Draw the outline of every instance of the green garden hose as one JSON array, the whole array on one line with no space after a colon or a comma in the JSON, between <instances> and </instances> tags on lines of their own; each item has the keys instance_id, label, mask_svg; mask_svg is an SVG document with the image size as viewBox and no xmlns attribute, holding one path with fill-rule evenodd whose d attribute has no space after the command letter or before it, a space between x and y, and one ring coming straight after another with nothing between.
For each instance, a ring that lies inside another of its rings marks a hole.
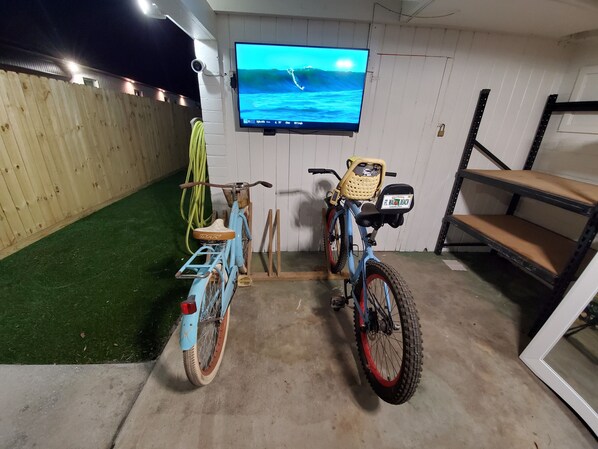
<instances>
[{"instance_id":1,"label":"green garden hose","mask_svg":"<svg viewBox=\"0 0 598 449\"><path fill-rule=\"evenodd\" d=\"M190 243L190 236L193 229L197 227L204 227L210 224L212 217L212 210L211 193L209 188L203 185L192 186L187 207L187 211L185 214L185 201L187 190L185 188L182 192L180 203L180 209L181 217L187 222L186 239L186 249L191 255L195 252L191 250ZM193 125L189 148L189 164L186 176L185 182L193 182L198 181L209 182L207 159L207 154L204 130L204 125L202 121L198 120Z\"/></svg>"}]
</instances>

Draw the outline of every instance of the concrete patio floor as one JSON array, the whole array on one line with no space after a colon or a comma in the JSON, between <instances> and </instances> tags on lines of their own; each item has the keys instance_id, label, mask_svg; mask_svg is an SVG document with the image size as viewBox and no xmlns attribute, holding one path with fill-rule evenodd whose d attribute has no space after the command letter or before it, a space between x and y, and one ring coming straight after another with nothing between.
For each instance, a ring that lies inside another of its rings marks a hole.
<instances>
[{"instance_id":1,"label":"concrete patio floor","mask_svg":"<svg viewBox=\"0 0 598 449\"><path fill-rule=\"evenodd\" d=\"M596 448L596 439L566 405L527 369L517 356L527 342L526 333L547 290L504 261L490 254L460 257L473 271L451 271L440 258L431 254L384 254L381 258L398 269L410 285L419 310L424 338L424 373L419 389L408 404L393 407L376 398L362 375L355 348L351 309L334 312L328 303L332 289L343 285L335 282L261 282L237 291L233 304L231 326L223 364L214 383L198 390L186 381L175 331L116 438L115 448L347 448L377 447L382 448Z\"/></svg>"},{"instance_id":2,"label":"concrete patio floor","mask_svg":"<svg viewBox=\"0 0 598 449\"><path fill-rule=\"evenodd\" d=\"M144 364L65 366L0 366L0 447L13 449L144 448L356 448L369 447L392 448L596 448L596 438L564 403L533 375L517 357L528 341L526 334L548 290L500 258L489 254L457 255L470 271L452 271L432 253L407 254L387 253L380 257L398 269L411 287L420 313L424 342L424 372L418 391L408 404L393 407L377 399L362 375L356 353L350 308L335 312L327 305L332 291L343 284L336 282L258 282L252 287L238 290L234 300L229 338L221 370L213 384L196 390L186 381L176 331L158 361ZM288 254L283 263L296 270L312 270L320 261L317 255Z\"/></svg>"}]
</instances>

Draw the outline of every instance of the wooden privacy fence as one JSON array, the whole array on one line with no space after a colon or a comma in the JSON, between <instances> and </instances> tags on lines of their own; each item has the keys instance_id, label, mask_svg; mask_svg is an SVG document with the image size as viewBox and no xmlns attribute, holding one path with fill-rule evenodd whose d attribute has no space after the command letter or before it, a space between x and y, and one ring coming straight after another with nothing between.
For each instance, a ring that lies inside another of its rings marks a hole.
<instances>
[{"instance_id":1,"label":"wooden privacy fence","mask_svg":"<svg viewBox=\"0 0 598 449\"><path fill-rule=\"evenodd\" d=\"M200 114L199 110L121 93L24 74L0 71L0 258L5 256L60 228L185 166L187 161L191 119Z\"/></svg>"}]
</instances>

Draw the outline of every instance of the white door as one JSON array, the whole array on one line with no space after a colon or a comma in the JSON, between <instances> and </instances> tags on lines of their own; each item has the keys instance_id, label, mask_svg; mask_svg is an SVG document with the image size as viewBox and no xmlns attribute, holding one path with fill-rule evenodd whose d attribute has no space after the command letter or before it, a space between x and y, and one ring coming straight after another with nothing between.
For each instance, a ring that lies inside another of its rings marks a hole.
<instances>
[{"instance_id":1,"label":"white door","mask_svg":"<svg viewBox=\"0 0 598 449\"><path fill-rule=\"evenodd\" d=\"M397 230L386 226L378 233L378 250L422 251L424 247L418 247L416 236L424 221L429 220L430 213L418 205L426 203L426 196L434 193L433 181L425 176L429 164L434 164L430 157L438 129L437 116L443 88L443 81L448 79L453 61L448 57L426 56L380 55L378 75L374 75L375 87L367 154L384 159L387 164L387 171L399 172L397 178L386 178L385 183L404 183L412 185L415 191L415 208L405 216L405 224Z\"/></svg>"}]
</instances>

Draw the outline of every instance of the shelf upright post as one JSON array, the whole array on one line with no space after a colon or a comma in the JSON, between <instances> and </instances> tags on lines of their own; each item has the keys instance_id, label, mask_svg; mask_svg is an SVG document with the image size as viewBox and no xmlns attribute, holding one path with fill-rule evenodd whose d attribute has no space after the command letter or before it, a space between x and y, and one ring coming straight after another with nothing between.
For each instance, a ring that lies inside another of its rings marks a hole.
<instances>
[{"instance_id":1,"label":"shelf upright post","mask_svg":"<svg viewBox=\"0 0 598 449\"><path fill-rule=\"evenodd\" d=\"M464 179L459 174L459 170L466 169L472 153L489 94L491 89L483 89L480 92L470 128L465 144L458 170L456 171L455 179L449 199L435 248L435 254L440 255L447 236L450 223L446 219L446 217L452 215L457 202L460 190Z\"/></svg>"},{"instance_id":2,"label":"shelf upright post","mask_svg":"<svg viewBox=\"0 0 598 449\"><path fill-rule=\"evenodd\" d=\"M539 122L533 142L524 165L523 170L531 170L535 161L537 155L554 108L558 96L556 93L548 96L541 118ZM516 209L520 199L520 195L514 194L512 197L506 213L508 215L513 215Z\"/></svg>"}]
</instances>

